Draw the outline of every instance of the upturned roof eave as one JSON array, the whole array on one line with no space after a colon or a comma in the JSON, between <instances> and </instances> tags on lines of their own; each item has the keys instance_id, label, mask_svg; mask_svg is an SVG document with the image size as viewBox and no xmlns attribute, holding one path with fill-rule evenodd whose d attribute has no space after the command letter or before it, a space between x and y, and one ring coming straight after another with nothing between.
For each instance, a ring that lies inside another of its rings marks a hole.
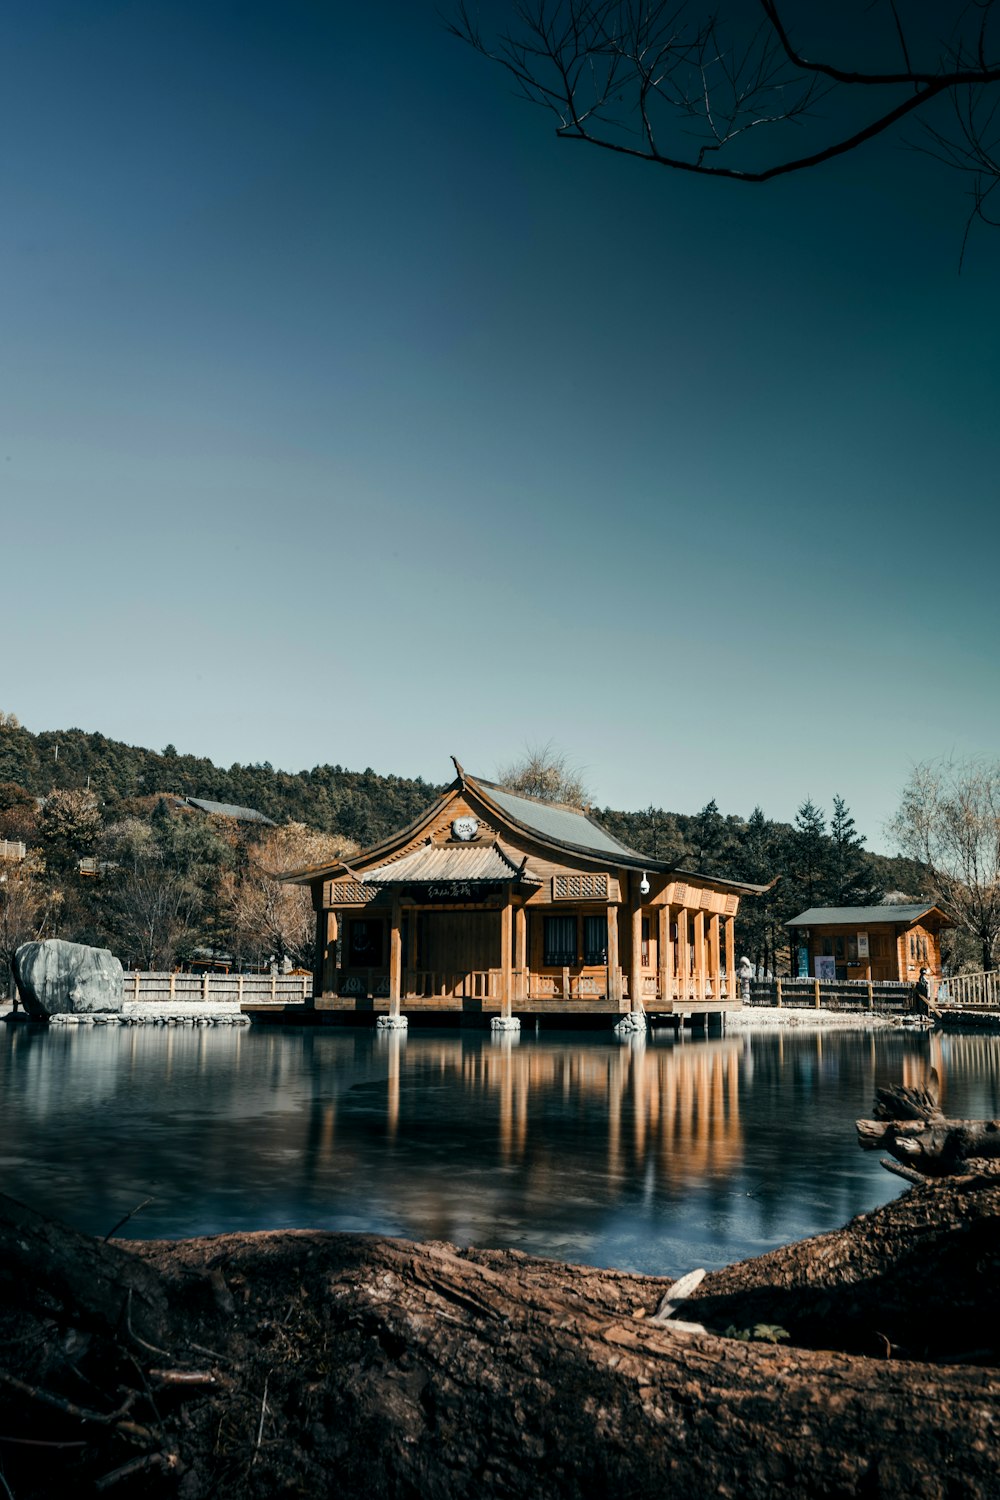
<instances>
[{"instance_id":1,"label":"upturned roof eave","mask_svg":"<svg viewBox=\"0 0 1000 1500\"><path fill-rule=\"evenodd\" d=\"M433 803L408 825L394 833L379 843L359 852L351 861L351 868L383 860L403 844L407 843L419 833L461 789L461 782L457 777ZM304 867L300 870L287 872L282 878L285 883L307 885L344 873L348 873L348 866L344 861L339 860L328 864Z\"/></svg>"}]
</instances>

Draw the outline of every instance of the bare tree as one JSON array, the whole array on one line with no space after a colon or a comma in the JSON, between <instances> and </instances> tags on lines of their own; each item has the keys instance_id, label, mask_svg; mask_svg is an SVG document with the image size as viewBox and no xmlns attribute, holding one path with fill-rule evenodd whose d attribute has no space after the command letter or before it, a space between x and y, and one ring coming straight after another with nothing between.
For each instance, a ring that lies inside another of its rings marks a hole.
<instances>
[{"instance_id":1,"label":"bare tree","mask_svg":"<svg viewBox=\"0 0 1000 1500\"><path fill-rule=\"evenodd\" d=\"M19 946L45 936L62 900L61 893L44 880L44 865L39 855L33 851L25 859L3 863L0 867L0 973L3 977L3 994L12 972L13 956Z\"/></svg>"},{"instance_id":2,"label":"bare tree","mask_svg":"<svg viewBox=\"0 0 1000 1500\"><path fill-rule=\"evenodd\" d=\"M527 746L524 755L518 760L500 768L497 774L497 783L511 790L549 802L583 808L589 805L591 798L579 769L572 765L566 755L549 742L543 745Z\"/></svg>"},{"instance_id":3,"label":"bare tree","mask_svg":"<svg viewBox=\"0 0 1000 1500\"><path fill-rule=\"evenodd\" d=\"M506 71L524 98L554 114L557 135L677 171L758 183L812 167L859 148L909 119L927 120L926 150L968 175L973 199L971 218L988 220L987 201L1000 179L1000 130L995 121L1000 80L1000 42L994 38L994 0L977 0L955 10L948 36L932 6L906 16L895 0L872 0L850 30L857 57L845 62L822 55L828 43L810 40L829 31L830 17L843 26L844 8L801 7L795 24L787 24L777 0L727 0L721 15L704 11L705 0L510 0L508 25L488 34L463 0L448 30ZM938 100L951 107L951 115L933 107Z\"/></svg>"},{"instance_id":4,"label":"bare tree","mask_svg":"<svg viewBox=\"0 0 1000 1500\"><path fill-rule=\"evenodd\" d=\"M295 964L312 968L315 939L315 918L308 888L283 883L281 873L345 857L357 851L357 844L341 836L320 833L296 822L273 829L248 849L247 863L241 871L228 873L223 882L223 908L233 950L256 961L289 959Z\"/></svg>"},{"instance_id":5,"label":"bare tree","mask_svg":"<svg viewBox=\"0 0 1000 1500\"><path fill-rule=\"evenodd\" d=\"M954 921L979 942L984 970L993 968L1000 936L1000 763L937 761L915 766L890 829L903 852L926 866L935 897Z\"/></svg>"}]
</instances>

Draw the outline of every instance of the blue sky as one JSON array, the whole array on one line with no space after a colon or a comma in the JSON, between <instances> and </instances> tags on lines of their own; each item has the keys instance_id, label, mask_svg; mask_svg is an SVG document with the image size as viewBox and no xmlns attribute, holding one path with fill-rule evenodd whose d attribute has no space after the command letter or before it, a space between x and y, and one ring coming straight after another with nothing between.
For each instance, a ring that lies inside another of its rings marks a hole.
<instances>
[{"instance_id":1,"label":"blue sky","mask_svg":"<svg viewBox=\"0 0 1000 1500\"><path fill-rule=\"evenodd\" d=\"M806 175L755 188L680 178L556 140L546 118L511 98L501 76L446 35L434 4L342 5L10 0L0 50L0 502L7 613L0 704L34 730L78 726L135 743L296 770L322 761L444 780L452 753L486 776L529 744L553 741L582 767L599 804L694 811L714 796L723 811L791 818L802 799L844 796L875 847L913 762L942 754L995 755L1000 725L997 661L998 237L979 233L957 275L965 208L959 183L894 140Z\"/></svg>"}]
</instances>

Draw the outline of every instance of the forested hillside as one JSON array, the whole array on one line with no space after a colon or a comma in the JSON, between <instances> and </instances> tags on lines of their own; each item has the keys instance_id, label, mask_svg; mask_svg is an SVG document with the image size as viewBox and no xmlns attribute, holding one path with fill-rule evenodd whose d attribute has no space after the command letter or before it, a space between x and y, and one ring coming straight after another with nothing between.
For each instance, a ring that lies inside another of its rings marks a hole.
<instances>
[{"instance_id":1,"label":"forested hillside","mask_svg":"<svg viewBox=\"0 0 1000 1500\"><path fill-rule=\"evenodd\" d=\"M74 729L33 734L5 716L8 722L0 727L0 783L15 783L39 798L56 789L91 789L108 815L114 817L117 804L155 793L172 793L253 807L279 823L295 821L324 832L336 833L365 847L412 820L440 789L420 779L378 775L370 770L359 772L328 764L296 773L277 772L269 763L219 767L206 758L178 754L170 744L160 753Z\"/></svg>"},{"instance_id":2,"label":"forested hillside","mask_svg":"<svg viewBox=\"0 0 1000 1500\"><path fill-rule=\"evenodd\" d=\"M268 763L220 768L208 759L135 747L76 729L32 734L7 713L0 716L0 838L24 842L31 855L0 887L0 967L20 941L47 934L110 945L125 961L156 968L186 961L205 948L230 952L237 961L262 962L275 955L311 963L311 919L305 894L279 885L267 874L373 843L413 820L441 789L423 780L324 765L294 773L276 771ZM892 891L919 897L925 886L920 866L868 853L845 804L834 796L828 823L825 812L807 801L792 826L769 820L758 806L747 819L721 815L713 801L695 815L650 807L639 813L596 808L593 815L630 847L691 869L762 884L778 879L767 895L742 902L736 941L763 970L780 970L788 964L783 923L806 906L864 904ZM193 813L175 800L186 795L255 808L280 825L277 831ZM81 875L81 857L92 867Z\"/></svg>"}]
</instances>

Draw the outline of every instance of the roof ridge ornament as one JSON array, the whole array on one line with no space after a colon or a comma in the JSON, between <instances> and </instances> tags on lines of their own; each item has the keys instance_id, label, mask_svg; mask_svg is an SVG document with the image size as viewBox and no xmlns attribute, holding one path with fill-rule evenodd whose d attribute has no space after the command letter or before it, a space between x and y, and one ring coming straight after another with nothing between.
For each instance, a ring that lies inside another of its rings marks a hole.
<instances>
[{"instance_id":1,"label":"roof ridge ornament","mask_svg":"<svg viewBox=\"0 0 1000 1500\"><path fill-rule=\"evenodd\" d=\"M456 757L453 755L451 756L461 788L464 791L466 783L466 774L462 766Z\"/></svg>"}]
</instances>

